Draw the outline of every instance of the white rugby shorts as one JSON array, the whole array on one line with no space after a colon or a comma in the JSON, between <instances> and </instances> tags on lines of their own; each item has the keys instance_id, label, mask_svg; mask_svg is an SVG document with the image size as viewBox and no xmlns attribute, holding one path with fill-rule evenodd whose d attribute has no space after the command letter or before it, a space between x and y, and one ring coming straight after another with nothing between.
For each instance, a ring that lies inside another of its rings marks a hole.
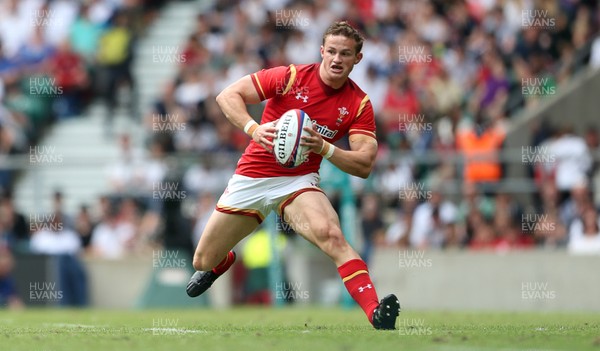
<instances>
[{"instance_id":1,"label":"white rugby shorts","mask_svg":"<svg viewBox=\"0 0 600 351\"><path fill-rule=\"evenodd\" d=\"M316 191L323 192L319 187L320 176L316 173L310 173L305 175L297 176L274 177L264 178L253 178L237 174L234 174L228 183L227 187L221 196L216 206L217 211L230 214L244 215L256 218L260 224L272 210L276 210L279 215L282 215L284 208L288 205L300 194L309 191Z\"/></svg>"}]
</instances>

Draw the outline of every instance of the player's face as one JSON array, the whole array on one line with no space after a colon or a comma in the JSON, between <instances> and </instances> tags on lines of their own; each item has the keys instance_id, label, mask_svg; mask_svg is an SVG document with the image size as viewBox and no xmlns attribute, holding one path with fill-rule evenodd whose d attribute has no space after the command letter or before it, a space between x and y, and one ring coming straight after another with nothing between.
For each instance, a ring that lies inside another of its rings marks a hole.
<instances>
[{"instance_id":1,"label":"player's face","mask_svg":"<svg viewBox=\"0 0 600 351\"><path fill-rule=\"evenodd\" d=\"M356 43L354 39L339 35L330 35L325 38L325 44L321 46L322 66L322 79L327 83L334 87L341 86L345 81L352 70L354 65L358 63L362 58L362 53L356 53Z\"/></svg>"}]
</instances>

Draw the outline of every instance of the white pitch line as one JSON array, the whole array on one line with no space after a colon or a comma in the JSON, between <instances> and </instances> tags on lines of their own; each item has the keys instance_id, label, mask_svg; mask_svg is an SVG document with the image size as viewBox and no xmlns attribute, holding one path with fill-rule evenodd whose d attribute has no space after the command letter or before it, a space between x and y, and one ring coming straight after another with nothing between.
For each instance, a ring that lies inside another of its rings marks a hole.
<instances>
[{"instance_id":1,"label":"white pitch line","mask_svg":"<svg viewBox=\"0 0 600 351\"><path fill-rule=\"evenodd\" d=\"M202 333L206 333L206 331L200 330L181 329L177 328L144 328L143 331L148 331L155 332L163 334L189 334Z\"/></svg>"},{"instance_id":2,"label":"white pitch line","mask_svg":"<svg viewBox=\"0 0 600 351\"><path fill-rule=\"evenodd\" d=\"M93 325L76 324L70 323L45 323L42 325L47 326L53 327L68 328L80 328L97 329L104 328L104 327Z\"/></svg>"}]
</instances>

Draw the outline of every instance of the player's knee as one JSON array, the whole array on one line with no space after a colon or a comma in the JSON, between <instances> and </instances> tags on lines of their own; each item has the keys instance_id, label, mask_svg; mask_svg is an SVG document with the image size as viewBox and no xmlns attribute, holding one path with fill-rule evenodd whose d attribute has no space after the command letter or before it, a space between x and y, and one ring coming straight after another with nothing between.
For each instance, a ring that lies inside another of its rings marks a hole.
<instances>
[{"instance_id":1,"label":"player's knee","mask_svg":"<svg viewBox=\"0 0 600 351\"><path fill-rule=\"evenodd\" d=\"M318 240L321 244L321 248L328 253L332 253L336 252L345 247L347 243L339 226L333 225L326 225L318 229L317 236Z\"/></svg>"},{"instance_id":2,"label":"player's knee","mask_svg":"<svg viewBox=\"0 0 600 351\"><path fill-rule=\"evenodd\" d=\"M207 271L213 268L213 267L209 261L210 261L205 254L197 252L196 252L193 259L193 268L197 271Z\"/></svg>"}]
</instances>

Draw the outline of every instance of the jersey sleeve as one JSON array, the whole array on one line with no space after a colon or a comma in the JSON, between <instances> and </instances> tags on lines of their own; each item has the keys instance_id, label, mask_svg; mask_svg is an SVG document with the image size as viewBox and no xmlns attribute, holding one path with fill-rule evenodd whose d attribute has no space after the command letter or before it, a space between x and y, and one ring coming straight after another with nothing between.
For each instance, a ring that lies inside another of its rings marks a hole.
<instances>
[{"instance_id":1,"label":"jersey sleeve","mask_svg":"<svg viewBox=\"0 0 600 351\"><path fill-rule=\"evenodd\" d=\"M373 109L370 101L368 95L365 96L361 102L357 114L353 123L350 127L348 135L350 136L359 134L369 136L376 139L376 129Z\"/></svg>"},{"instance_id":2,"label":"jersey sleeve","mask_svg":"<svg viewBox=\"0 0 600 351\"><path fill-rule=\"evenodd\" d=\"M285 94L292 84L296 74L295 66L292 65L288 66L280 66L268 69L264 69L250 75L255 88L261 100L266 100L278 95Z\"/></svg>"}]
</instances>

